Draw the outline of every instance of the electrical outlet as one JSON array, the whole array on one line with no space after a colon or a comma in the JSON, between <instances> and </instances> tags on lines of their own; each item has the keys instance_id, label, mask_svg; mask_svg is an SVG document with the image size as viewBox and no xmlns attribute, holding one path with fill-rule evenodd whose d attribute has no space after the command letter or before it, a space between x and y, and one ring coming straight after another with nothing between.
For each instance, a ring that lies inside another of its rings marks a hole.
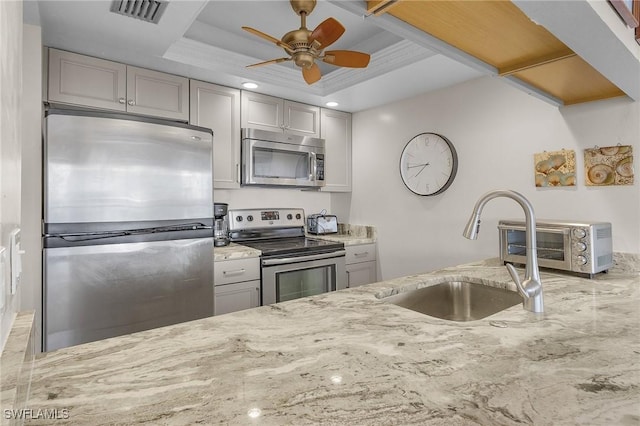
<instances>
[{"instance_id":1,"label":"electrical outlet","mask_svg":"<svg viewBox=\"0 0 640 426\"><path fill-rule=\"evenodd\" d=\"M11 290L11 294L15 295L21 280L22 272L22 255L26 252L21 249L21 232L20 228L15 228L10 234L10 239L11 243L10 248L10 258Z\"/></svg>"}]
</instances>

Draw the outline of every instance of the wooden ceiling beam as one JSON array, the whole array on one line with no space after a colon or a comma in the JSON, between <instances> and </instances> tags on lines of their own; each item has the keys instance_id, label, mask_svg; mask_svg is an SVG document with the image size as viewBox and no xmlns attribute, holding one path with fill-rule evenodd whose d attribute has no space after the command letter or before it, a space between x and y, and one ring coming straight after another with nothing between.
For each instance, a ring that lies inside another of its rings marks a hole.
<instances>
[{"instance_id":1,"label":"wooden ceiling beam","mask_svg":"<svg viewBox=\"0 0 640 426\"><path fill-rule=\"evenodd\" d=\"M505 67L499 68L498 75L503 76L507 76L518 72L536 67L572 57L577 54L567 47L561 51L558 51L551 54L536 58L531 59L517 64Z\"/></svg>"},{"instance_id":2,"label":"wooden ceiling beam","mask_svg":"<svg viewBox=\"0 0 640 426\"><path fill-rule=\"evenodd\" d=\"M371 15L378 16L387 12L394 6L396 6L399 2L399 0L374 0L367 2L367 15Z\"/></svg>"}]
</instances>

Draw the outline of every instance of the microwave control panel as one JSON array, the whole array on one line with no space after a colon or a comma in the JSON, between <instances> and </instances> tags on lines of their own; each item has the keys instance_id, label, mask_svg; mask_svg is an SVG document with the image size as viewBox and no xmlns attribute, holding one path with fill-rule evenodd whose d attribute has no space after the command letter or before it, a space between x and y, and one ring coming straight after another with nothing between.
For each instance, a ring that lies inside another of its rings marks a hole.
<instances>
[{"instance_id":1,"label":"microwave control panel","mask_svg":"<svg viewBox=\"0 0 640 426\"><path fill-rule=\"evenodd\" d=\"M326 178L324 178L325 172L325 167L324 154L316 154L316 179L322 181Z\"/></svg>"}]
</instances>

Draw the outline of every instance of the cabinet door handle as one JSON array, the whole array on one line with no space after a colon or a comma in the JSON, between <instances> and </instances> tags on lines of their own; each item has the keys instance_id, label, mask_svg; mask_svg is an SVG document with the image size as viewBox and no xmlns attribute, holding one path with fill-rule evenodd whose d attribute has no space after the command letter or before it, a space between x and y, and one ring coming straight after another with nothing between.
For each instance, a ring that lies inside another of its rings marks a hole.
<instances>
[{"instance_id":1,"label":"cabinet door handle","mask_svg":"<svg viewBox=\"0 0 640 426\"><path fill-rule=\"evenodd\" d=\"M132 106L136 105L135 104L134 100L131 99L127 101L128 105Z\"/></svg>"},{"instance_id":2,"label":"cabinet door handle","mask_svg":"<svg viewBox=\"0 0 640 426\"><path fill-rule=\"evenodd\" d=\"M126 101L125 98L119 98L119 100L118 100L120 104L125 104Z\"/></svg>"},{"instance_id":3,"label":"cabinet door handle","mask_svg":"<svg viewBox=\"0 0 640 426\"><path fill-rule=\"evenodd\" d=\"M366 252L358 253L354 253L355 258L356 257L365 256L369 254L369 253L367 250Z\"/></svg>"},{"instance_id":4,"label":"cabinet door handle","mask_svg":"<svg viewBox=\"0 0 640 426\"><path fill-rule=\"evenodd\" d=\"M240 169L239 163L236 163L236 171L237 181L235 182L239 183L241 182Z\"/></svg>"},{"instance_id":5,"label":"cabinet door handle","mask_svg":"<svg viewBox=\"0 0 640 426\"><path fill-rule=\"evenodd\" d=\"M244 269L238 269L240 270L224 271L223 270L223 275L227 276L228 275L240 275L244 273L245 273L246 270Z\"/></svg>"}]
</instances>

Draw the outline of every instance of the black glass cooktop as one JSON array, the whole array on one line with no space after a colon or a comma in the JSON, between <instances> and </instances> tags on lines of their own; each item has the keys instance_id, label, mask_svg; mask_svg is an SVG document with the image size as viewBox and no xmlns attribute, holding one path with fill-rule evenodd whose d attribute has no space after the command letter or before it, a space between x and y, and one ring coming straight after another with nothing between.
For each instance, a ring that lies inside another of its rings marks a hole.
<instances>
[{"instance_id":1,"label":"black glass cooktop","mask_svg":"<svg viewBox=\"0 0 640 426\"><path fill-rule=\"evenodd\" d=\"M264 256L275 256L304 254L308 254L312 252L329 252L344 249L344 243L304 237L296 237L292 238L284 238L250 241L236 241L240 244L254 248L261 251Z\"/></svg>"}]
</instances>

